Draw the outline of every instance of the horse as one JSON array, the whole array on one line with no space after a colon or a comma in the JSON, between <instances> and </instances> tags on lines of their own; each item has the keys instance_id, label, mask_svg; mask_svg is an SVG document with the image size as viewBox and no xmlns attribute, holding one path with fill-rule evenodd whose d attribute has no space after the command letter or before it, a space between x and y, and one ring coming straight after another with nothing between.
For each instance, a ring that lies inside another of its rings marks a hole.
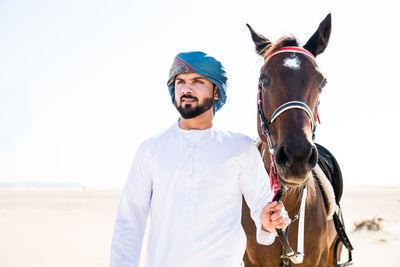
<instances>
[{"instance_id":1,"label":"horse","mask_svg":"<svg viewBox=\"0 0 400 267\"><path fill-rule=\"evenodd\" d=\"M328 219L327 202L315 174L318 158L318 153L314 140L314 134L318 111L319 96L327 80L319 69L315 58L325 50L329 41L331 30L331 17L329 13L304 46L300 46L297 40L292 35L280 38L277 42L273 43L267 38L253 30L251 26L247 24L256 47L256 52L264 58L264 64L260 70L258 105L257 127L259 139L257 146L262 155L266 170L277 171L277 180L271 182L274 187L284 185L288 188L281 199L291 219L296 217L300 208L302 193L306 190L304 234L304 260L295 266L301 267L306 266L320 267L325 266L333 266L334 256L334 246L338 237L332 219ZM285 259L281 259L282 247L277 237L272 245L266 246L258 244L256 240L256 228L250 217L250 212L247 204L243 200L242 223L247 239L247 245L243 260L245 267L257 266L274 267L282 266ZM297 234L299 225L298 220L291 223L288 238L289 244L297 247Z\"/></svg>"}]
</instances>

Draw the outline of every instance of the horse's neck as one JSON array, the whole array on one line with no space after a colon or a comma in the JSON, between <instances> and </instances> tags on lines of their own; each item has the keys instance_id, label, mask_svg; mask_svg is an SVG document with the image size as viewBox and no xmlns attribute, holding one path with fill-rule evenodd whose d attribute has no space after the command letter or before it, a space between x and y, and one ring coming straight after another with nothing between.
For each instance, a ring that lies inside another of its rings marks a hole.
<instances>
[{"instance_id":1,"label":"horse's neck","mask_svg":"<svg viewBox=\"0 0 400 267\"><path fill-rule=\"evenodd\" d=\"M290 217L296 215L299 211L304 188L307 187L307 198L306 202L308 203L307 206L316 204L315 203L317 193L318 194L316 191L316 181L313 176L312 172L310 172L310 176L308 180L306 181L304 185L296 187L292 186L289 186L287 191L285 193L282 198L282 202L284 203L285 207L285 208L289 213Z\"/></svg>"},{"instance_id":2,"label":"horse's neck","mask_svg":"<svg viewBox=\"0 0 400 267\"><path fill-rule=\"evenodd\" d=\"M284 203L286 209L292 216L299 211L300 206L303 192L304 188L307 184L306 185L297 187L291 186L290 185L282 198L282 202Z\"/></svg>"}]
</instances>

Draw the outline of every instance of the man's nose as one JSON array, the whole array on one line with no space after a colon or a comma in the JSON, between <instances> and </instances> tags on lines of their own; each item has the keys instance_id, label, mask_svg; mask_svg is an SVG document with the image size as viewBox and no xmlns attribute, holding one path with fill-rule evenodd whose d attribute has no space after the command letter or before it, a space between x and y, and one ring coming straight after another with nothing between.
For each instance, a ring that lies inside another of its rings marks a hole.
<instances>
[{"instance_id":1,"label":"man's nose","mask_svg":"<svg viewBox=\"0 0 400 267\"><path fill-rule=\"evenodd\" d=\"M183 95L188 94L192 94L193 92L193 88L191 84L187 83L188 84L183 85L181 89L181 92Z\"/></svg>"}]
</instances>

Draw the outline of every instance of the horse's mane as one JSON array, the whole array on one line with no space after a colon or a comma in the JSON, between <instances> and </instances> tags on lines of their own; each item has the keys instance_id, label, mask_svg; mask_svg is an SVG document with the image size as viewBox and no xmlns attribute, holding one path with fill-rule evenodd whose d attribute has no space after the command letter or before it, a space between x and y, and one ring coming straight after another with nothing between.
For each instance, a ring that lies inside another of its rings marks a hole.
<instances>
[{"instance_id":1,"label":"horse's mane","mask_svg":"<svg viewBox=\"0 0 400 267\"><path fill-rule=\"evenodd\" d=\"M265 58L267 58L270 54L279 49L286 46L294 46L298 47L299 45L298 41L297 40L293 35L288 35L290 36L286 36L282 37L279 39L273 44L271 43L265 47L261 52L260 50L260 55L261 55Z\"/></svg>"}]
</instances>

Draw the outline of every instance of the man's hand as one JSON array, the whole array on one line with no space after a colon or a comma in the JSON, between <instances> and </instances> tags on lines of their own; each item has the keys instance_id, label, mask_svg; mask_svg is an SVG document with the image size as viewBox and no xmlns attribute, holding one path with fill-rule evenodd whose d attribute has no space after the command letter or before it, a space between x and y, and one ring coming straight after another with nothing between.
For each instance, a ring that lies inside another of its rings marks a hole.
<instances>
[{"instance_id":1,"label":"man's hand","mask_svg":"<svg viewBox=\"0 0 400 267\"><path fill-rule=\"evenodd\" d=\"M267 204L264 208L262 212L260 217L261 219L262 228L267 231L272 233L276 233L276 228L284 230L288 225L290 221L287 211L286 211L282 202L278 202L274 201Z\"/></svg>"}]
</instances>

